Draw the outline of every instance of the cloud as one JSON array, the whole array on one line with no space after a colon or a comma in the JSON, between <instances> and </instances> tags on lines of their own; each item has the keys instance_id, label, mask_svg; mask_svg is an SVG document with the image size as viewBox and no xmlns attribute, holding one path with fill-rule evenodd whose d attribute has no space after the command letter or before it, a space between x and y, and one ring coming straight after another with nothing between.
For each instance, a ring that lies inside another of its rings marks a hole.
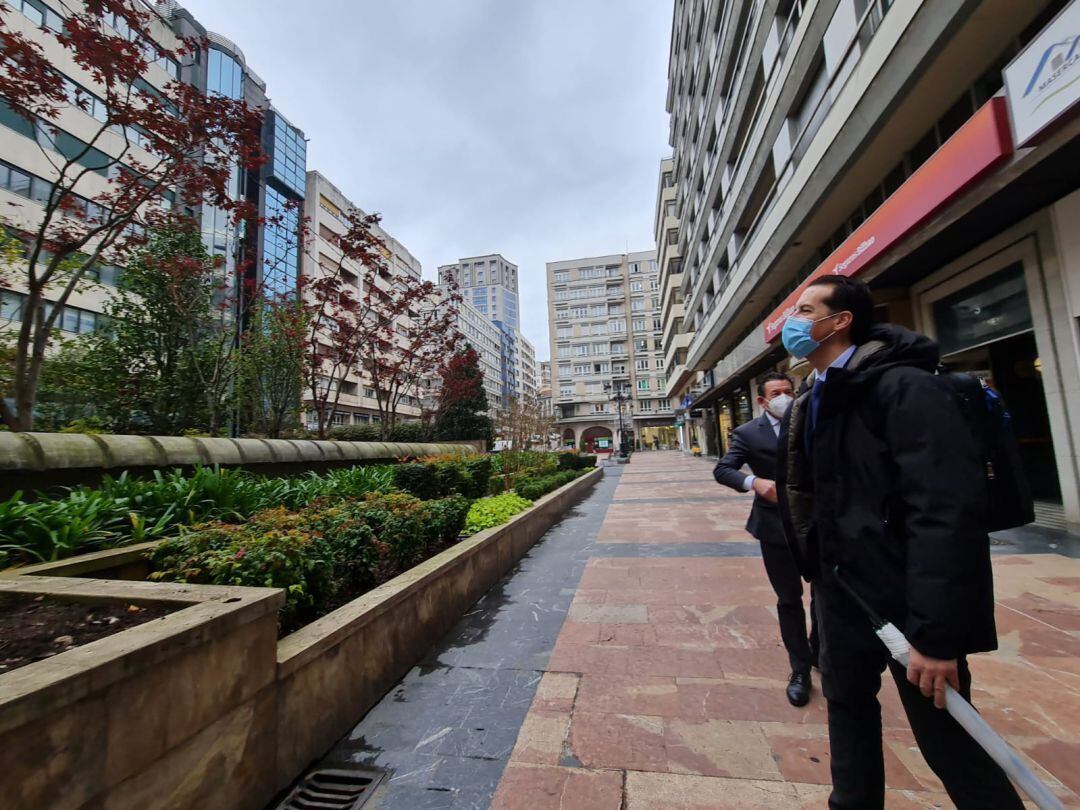
<instances>
[{"instance_id":1,"label":"cloud","mask_svg":"<svg viewBox=\"0 0 1080 810\"><path fill-rule=\"evenodd\" d=\"M383 213L383 226L421 260L426 277L434 278L436 266L469 256L498 251L520 266L523 329L542 359L549 357L545 262L653 248L652 226L659 161L669 152L664 104L672 3L661 0L357 0L182 0L182 4L205 26L237 42L253 70L265 80L274 105L309 137L308 168L321 171L363 209Z\"/></svg>"}]
</instances>

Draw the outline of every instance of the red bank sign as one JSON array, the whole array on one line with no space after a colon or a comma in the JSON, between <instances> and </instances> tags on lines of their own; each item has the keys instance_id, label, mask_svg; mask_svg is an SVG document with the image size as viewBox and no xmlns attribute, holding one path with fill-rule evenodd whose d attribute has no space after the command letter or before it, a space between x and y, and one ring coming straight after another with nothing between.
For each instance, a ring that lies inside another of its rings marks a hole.
<instances>
[{"instance_id":1,"label":"red bank sign","mask_svg":"<svg viewBox=\"0 0 1080 810\"><path fill-rule=\"evenodd\" d=\"M779 335L788 316L793 313L797 300L811 280L826 274L856 276L892 245L907 235L985 173L1013 153L1005 98L995 97L980 109L895 192L774 311L764 323L765 339L772 342Z\"/></svg>"}]
</instances>

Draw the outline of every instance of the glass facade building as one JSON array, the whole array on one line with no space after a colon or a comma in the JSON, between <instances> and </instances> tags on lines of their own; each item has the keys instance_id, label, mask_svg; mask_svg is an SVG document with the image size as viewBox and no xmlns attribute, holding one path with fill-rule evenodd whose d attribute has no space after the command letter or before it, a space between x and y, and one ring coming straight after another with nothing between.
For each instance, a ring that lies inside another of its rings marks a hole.
<instances>
[{"instance_id":1,"label":"glass facade building","mask_svg":"<svg viewBox=\"0 0 1080 810\"><path fill-rule=\"evenodd\" d=\"M296 293L301 261L299 229L305 194L306 176L306 140L302 131L292 125L277 110L271 109L267 111L263 134L263 148L269 159L261 171L262 204L261 211L265 223L261 228L259 249L261 282L264 291L270 295L288 295Z\"/></svg>"},{"instance_id":2,"label":"glass facade building","mask_svg":"<svg viewBox=\"0 0 1080 810\"><path fill-rule=\"evenodd\" d=\"M296 292L300 258L298 229L299 231L300 208L270 184L266 186L265 203L266 224L263 228L262 250L263 256L263 289L269 295L288 295Z\"/></svg>"}]
</instances>

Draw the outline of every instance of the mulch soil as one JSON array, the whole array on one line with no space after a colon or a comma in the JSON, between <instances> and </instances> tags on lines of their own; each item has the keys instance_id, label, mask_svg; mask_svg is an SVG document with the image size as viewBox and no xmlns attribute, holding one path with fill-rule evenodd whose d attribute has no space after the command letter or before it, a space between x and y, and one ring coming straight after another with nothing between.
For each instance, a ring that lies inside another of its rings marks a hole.
<instances>
[{"instance_id":1,"label":"mulch soil","mask_svg":"<svg viewBox=\"0 0 1080 810\"><path fill-rule=\"evenodd\" d=\"M140 606L123 603L93 604L63 601L49 597L2 593L0 597L0 675L121 631L163 617L177 608L167 606Z\"/></svg>"}]
</instances>

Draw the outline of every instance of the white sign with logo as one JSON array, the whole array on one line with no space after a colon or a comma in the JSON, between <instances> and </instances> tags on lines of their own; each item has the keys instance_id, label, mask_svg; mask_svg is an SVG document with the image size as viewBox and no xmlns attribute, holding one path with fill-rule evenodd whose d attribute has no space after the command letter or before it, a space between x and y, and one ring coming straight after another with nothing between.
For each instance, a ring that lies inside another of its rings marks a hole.
<instances>
[{"instance_id":1,"label":"white sign with logo","mask_svg":"<svg viewBox=\"0 0 1080 810\"><path fill-rule=\"evenodd\" d=\"M1080 0L1072 0L1028 45L1005 69L1003 75L1016 147L1025 146L1049 126L1063 116L1080 101Z\"/></svg>"}]
</instances>

